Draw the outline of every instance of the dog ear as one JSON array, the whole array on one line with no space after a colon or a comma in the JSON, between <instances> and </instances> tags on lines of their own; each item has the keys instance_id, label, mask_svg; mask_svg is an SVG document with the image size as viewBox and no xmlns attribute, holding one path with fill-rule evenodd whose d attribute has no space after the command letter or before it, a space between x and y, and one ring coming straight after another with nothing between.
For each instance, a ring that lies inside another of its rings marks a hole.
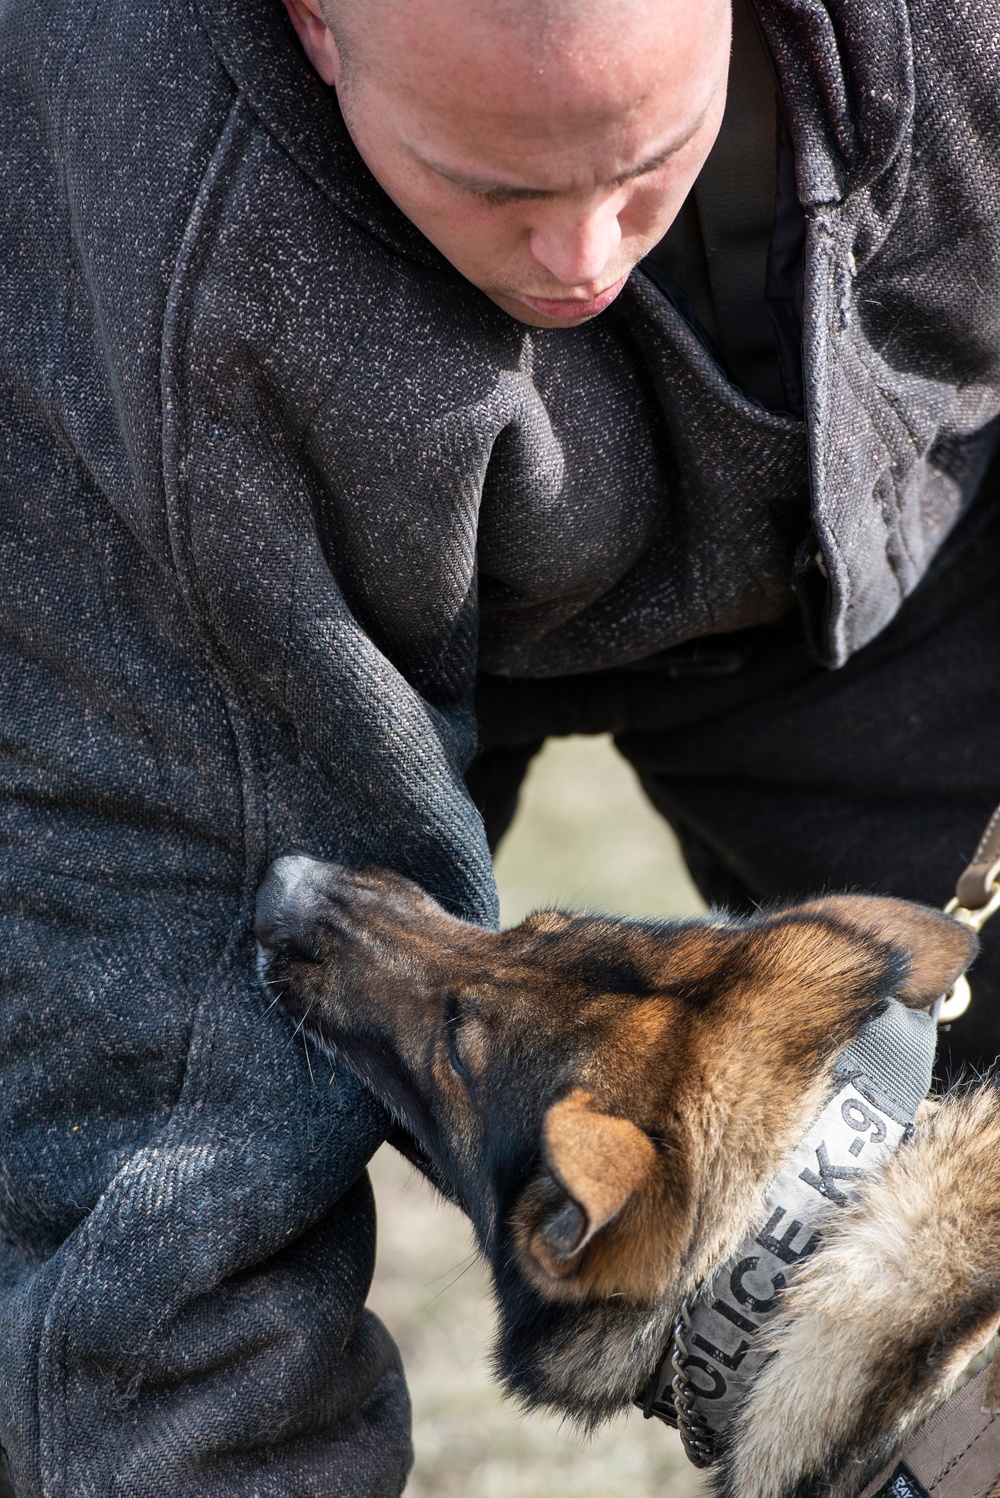
<instances>
[{"instance_id":1,"label":"dog ear","mask_svg":"<svg viewBox=\"0 0 1000 1498\"><path fill-rule=\"evenodd\" d=\"M802 913L823 915L865 932L904 951L910 960L909 972L897 995L901 1002L913 1008L926 1008L949 990L976 955L979 942L973 933L939 910L891 898L844 895L828 897L797 907Z\"/></svg>"},{"instance_id":2,"label":"dog ear","mask_svg":"<svg viewBox=\"0 0 1000 1498\"><path fill-rule=\"evenodd\" d=\"M597 1233L617 1218L631 1198L652 1173L657 1154L648 1136L630 1121L593 1110L591 1095L576 1087L567 1096L548 1110L543 1127L543 1162L551 1175L566 1197L545 1216L532 1235L531 1252L550 1275L560 1279L574 1272L581 1254Z\"/></svg>"}]
</instances>

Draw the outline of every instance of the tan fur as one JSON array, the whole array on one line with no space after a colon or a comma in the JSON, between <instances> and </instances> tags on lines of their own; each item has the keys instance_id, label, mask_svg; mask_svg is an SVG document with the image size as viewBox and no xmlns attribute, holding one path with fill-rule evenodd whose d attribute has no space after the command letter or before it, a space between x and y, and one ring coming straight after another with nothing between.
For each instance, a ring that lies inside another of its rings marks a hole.
<instances>
[{"instance_id":1,"label":"tan fur","mask_svg":"<svg viewBox=\"0 0 1000 1498\"><path fill-rule=\"evenodd\" d=\"M729 977L729 989L694 1025L671 993L691 981L712 981L714 962L728 954L706 952L702 932L693 932L672 956L670 972L664 975L657 1035L669 1034L670 1048L635 1047L631 1011L626 1011L581 1074L601 1110L633 1121L668 1145L657 1174L629 1213L588 1239L589 1248L546 1287L551 1296L577 1300L593 1295L621 1295L651 1305L673 1289L680 1263L702 1275L745 1230L757 1208L762 1187L819 1110L829 1090L829 1072L818 1058L836 1053L829 1039L843 1022L862 956L856 937L843 930L802 924L769 931L757 961ZM610 1001L602 996L598 1007L608 1013ZM521 1242L534 1242L530 1229Z\"/></svg>"},{"instance_id":2,"label":"tan fur","mask_svg":"<svg viewBox=\"0 0 1000 1498\"><path fill-rule=\"evenodd\" d=\"M876 940L901 946L911 954L910 971L895 997L912 1007L926 1008L949 989L957 972L967 959L967 939L957 922L941 922L939 913L928 908L891 899L841 895L810 902L800 907L803 912L821 914L846 922L851 929L869 931Z\"/></svg>"},{"instance_id":3,"label":"tan fur","mask_svg":"<svg viewBox=\"0 0 1000 1498\"><path fill-rule=\"evenodd\" d=\"M756 1382L731 1439L725 1498L791 1498L807 1481L834 1474L821 1490L832 1498L850 1498L897 1445L949 1396L971 1359L991 1340L1000 1325L1000 1093L988 1086L949 1098L927 1116L915 1135L863 1189L861 1200L838 1217L823 1246L794 1280L768 1339L778 1353Z\"/></svg>"},{"instance_id":4,"label":"tan fur","mask_svg":"<svg viewBox=\"0 0 1000 1498\"><path fill-rule=\"evenodd\" d=\"M540 1225L533 1236L532 1251L552 1276L562 1279L595 1235L617 1219L632 1197L652 1177L656 1161L655 1149L647 1136L631 1122L594 1110L592 1097L581 1088L576 1088L548 1110L543 1125L543 1160L555 1181L569 1196L568 1208L580 1221L570 1238L562 1232L554 1242L548 1223Z\"/></svg>"}]
</instances>

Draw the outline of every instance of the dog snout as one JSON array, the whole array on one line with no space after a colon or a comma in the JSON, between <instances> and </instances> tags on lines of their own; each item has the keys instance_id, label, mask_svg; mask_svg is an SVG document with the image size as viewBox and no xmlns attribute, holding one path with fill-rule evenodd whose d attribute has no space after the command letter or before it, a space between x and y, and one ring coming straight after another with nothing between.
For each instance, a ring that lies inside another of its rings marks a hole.
<instances>
[{"instance_id":1,"label":"dog snout","mask_svg":"<svg viewBox=\"0 0 1000 1498\"><path fill-rule=\"evenodd\" d=\"M271 864L258 893L255 916L255 935L261 946L270 950L281 948L309 949L311 935L321 911L326 907L344 872L339 865L322 861L303 852L280 857Z\"/></svg>"}]
</instances>

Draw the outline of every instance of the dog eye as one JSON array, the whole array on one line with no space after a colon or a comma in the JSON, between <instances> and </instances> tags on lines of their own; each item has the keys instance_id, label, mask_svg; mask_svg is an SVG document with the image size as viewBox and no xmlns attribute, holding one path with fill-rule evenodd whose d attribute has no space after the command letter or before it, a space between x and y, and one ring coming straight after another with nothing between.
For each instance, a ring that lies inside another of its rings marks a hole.
<instances>
[{"instance_id":1,"label":"dog eye","mask_svg":"<svg viewBox=\"0 0 1000 1498\"><path fill-rule=\"evenodd\" d=\"M447 1051L449 1064L458 1077L464 1081L468 1081L468 1071L459 1054L458 1045L462 1020L457 996L450 995L447 1004L445 1018L445 1029L447 1041Z\"/></svg>"},{"instance_id":2,"label":"dog eye","mask_svg":"<svg viewBox=\"0 0 1000 1498\"><path fill-rule=\"evenodd\" d=\"M457 1047L458 1029L457 1023L448 1027L448 1057L449 1063L455 1073L464 1081L468 1081L468 1072L459 1055Z\"/></svg>"}]
</instances>

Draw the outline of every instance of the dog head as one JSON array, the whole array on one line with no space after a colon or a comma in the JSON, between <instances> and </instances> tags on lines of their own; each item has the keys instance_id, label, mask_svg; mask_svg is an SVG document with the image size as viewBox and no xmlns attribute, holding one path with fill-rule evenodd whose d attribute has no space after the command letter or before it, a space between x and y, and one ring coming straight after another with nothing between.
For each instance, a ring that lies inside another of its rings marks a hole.
<instances>
[{"instance_id":1,"label":"dog head","mask_svg":"<svg viewBox=\"0 0 1000 1498\"><path fill-rule=\"evenodd\" d=\"M306 1031L358 1073L400 1122L394 1142L469 1214L496 1283L500 1325L497 1361L501 1376L528 1403L552 1403L586 1420L605 1415L631 1398L648 1376L681 1299L738 1239L757 1207L760 1191L822 1105L838 1053L890 996L924 1007L947 989L972 956L975 939L941 914L897 901L838 896L742 921L721 916L670 924L543 912L500 934L455 919L412 882L382 870L354 869L295 855L275 862L259 895L257 928L264 976Z\"/></svg>"}]
</instances>

